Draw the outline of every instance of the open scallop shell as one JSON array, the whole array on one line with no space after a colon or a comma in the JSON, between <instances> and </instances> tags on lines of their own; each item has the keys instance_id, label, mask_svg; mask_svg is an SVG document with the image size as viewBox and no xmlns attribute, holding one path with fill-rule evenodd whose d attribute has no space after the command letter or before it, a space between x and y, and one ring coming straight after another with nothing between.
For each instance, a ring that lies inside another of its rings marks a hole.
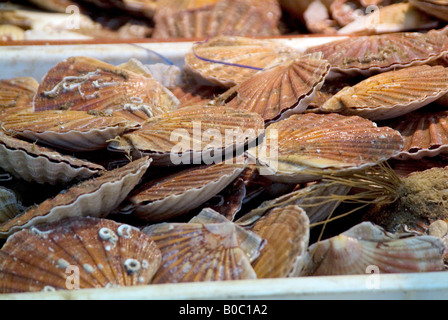
<instances>
[{"instance_id":1,"label":"open scallop shell","mask_svg":"<svg viewBox=\"0 0 448 320\"><path fill-rule=\"evenodd\" d=\"M58 184L65 184L75 180L82 180L93 176L105 170L103 166L87 161L81 160L70 156L64 155L50 149L12 137L6 135L0 132L0 167L11 174L15 177L29 182L46 183L55 185Z\"/></svg>"},{"instance_id":2,"label":"open scallop shell","mask_svg":"<svg viewBox=\"0 0 448 320\"><path fill-rule=\"evenodd\" d=\"M200 79L204 79L209 82L226 87L230 87L243 82L251 77L261 69L280 64L283 62L302 56L296 49L277 43L272 40L255 39L238 36L219 36L200 43L194 44L192 48L185 56L185 70L196 75Z\"/></svg>"},{"instance_id":3,"label":"open scallop shell","mask_svg":"<svg viewBox=\"0 0 448 320\"><path fill-rule=\"evenodd\" d=\"M421 159L424 157L434 157L448 150L448 111L438 111L438 112L418 110L399 118L392 122L387 123L388 126L400 132L404 139L404 143L402 151L395 157L401 159Z\"/></svg>"},{"instance_id":4,"label":"open scallop shell","mask_svg":"<svg viewBox=\"0 0 448 320\"><path fill-rule=\"evenodd\" d=\"M153 241L137 228L110 220L88 217L65 219L56 223L35 227L21 231L11 236L0 251L0 289L1 293L16 292L49 291L132 286L149 284L161 263L161 253Z\"/></svg>"},{"instance_id":5,"label":"open scallop shell","mask_svg":"<svg viewBox=\"0 0 448 320\"><path fill-rule=\"evenodd\" d=\"M278 66L259 72L247 80L231 88L226 92L219 96L215 100L218 104L222 103L229 107L237 109L241 109L260 114L266 122L274 121L283 119L294 113L301 113L305 111L309 104L314 98L316 90L320 89L329 71L330 66L327 61L320 58L320 55L315 56L311 55L288 61Z\"/></svg>"},{"instance_id":6,"label":"open scallop shell","mask_svg":"<svg viewBox=\"0 0 448 320\"><path fill-rule=\"evenodd\" d=\"M0 186L0 223L9 220L22 213L25 209L25 208L18 199L16 194L13 190Z\"/></svg>"},{"instance_id":7,"label":"open scallop shell","mask_svg":"<svg viewBox=\"0 0 448 320\"><path fill-rule=\"evenodd\" d=\"M448 1L446 0L410 0L409 3L424 12L440 19L448 22Z\"/></svg>"},{"instance_id":8,"label":"open scallop shell","mask_svg":"<svg viewBox=\"0 0 448 320\"><path fill-rule=\"evenodd\" d=\"M371 77L351 87L347 87L340 91L327 101L320 109L325 112L336 112L347 115L358 115L373 120L383 120L397 117L413 111L427 105L432 102L437 100L448 92L448 68L441 66L433 66L423 65L382 73Z\"/></svg>"},{"instance_id":9,"label":"open scallop shell","mask_svg":"<svg viewBox=\"0 0 448 320\"><path fill-rule=\"evenodd\" d=\"M109 171L98 177L86 180L60 193L53 198L47 200L36 206L30 208L24 214L0 224L0 237L6 237L22 229L37 225L37 224L53 222L69 217L89 216L100 217L105 217L120 204L140 181L149 166L151 161L146 158L142 158L117 169Z\"/></svg>"},{"instance_id":10,"label":"open scallop shell","mask_svg":"<svg viewBox=\"0 0 448 320\"><path fill-rule=\"evenodd\" d=\"M287 119L272 124L267 127L265 140L258 146L249 150L249 154L258 160L260 166L260 173L273 180L278 181L297 183L315 180L325 172L338 172L356 169L374 165L393 157L402 149L403 139L398 131L385 127L377 127L375 123L363 118L356 116L349 117L337 114L308 114L292 115Z\"/></svg>"},{"instance_id":11,"label":"open scallop shell","mask_svg":"<svg viewBox=\"0 0 448 320\"><path fill-rule=\"evenodd\" d=\"M108 141L126 132L141 127L139 123L121 117L113 116L107 116L98 111L98 113L85 111L57 110L46 110L46 111L22 113L4 118L0 120L2 127L5 131L10 133L32 141L37 141L56 148L78 152L83 152L97 150L107 147Z\"/></svg>"},{"instance_id":12,"label":"open scallop shell","mask_svg":"<svg viewBox=\"0 0 448 320\"><path fill-rule=\"evenodd\" d=\"M441 240L432 236L412 236L412 234L394 234L388 233L381 228L369 222L364 222L337 236L316 243L309 247L310 257L304 275L337 275L366 274L376 270L376 273L391 273L424 272L444 271L445 269L442 257L444 246Z\"/></svg>"},{"instance_id":13,"label":"open scallop shell","mask_svg":"<svg viewBox=\"0 0 448 320\"><path fill-rule=\"evenodd\" d=\"M331 66L331 71L352 75L360 75L369 76L377 73L410 66L425 64L429 62L434 61L446 54L448 47L448 37L440 31L434 30L426 33L411 32L395 33L380 35L350 37L346 39L333 41L325 44L309 48L304 52L309 53L322 52L324 59L328 60Z\"/></svg>"},{"instance_id":14,"label":"open scallop shell","mask_svg":"<svg viewBox=\"0 0 448 320\"><path fill-rule=\"evenodd\" d=\"M123 117L141 123L152 117L165 113L178 107L178 101L170 91L159 83L149 75L144 75L129 70L129 68L115 66L90 57L71 57L59 63L48 72L42 81L34 100L34 111L53 110L94 110Z\"/></svg>"},{"instance_id":15,"label":"open scallop shell","mask_svg":"<svg viewBox=\"0 0 448 320\"><path fill-rule=\"evenodd\" d=\"M0 80L0 114L1 118L2 118L10 114L25 111L30 111L33 109L32 102L35 94L36 94L39 84L34 78L30 77L19 77L16 78Z\"/></svg>"},{"instance_id":16,"label":"open scallop shell","mask_svg":"<svg viewBox=\"0 0 448 320\"><path fill-rule=\"evenodd\" d=\"M124 134L118 141L111 142L108 148L112 151L129 152L136 157L143 155L151 155L154 161L153 165L168 165L212 163L216 163L233 158L233 151L239 152L246 144L250 144L264 133L264 121L258 114L226 107L189 106L148 120L141 128L131 133Z\"/></svg>"},{"instance_id":17,"label":"open scallop shell","mask_svg":"<svg viewBox=\"0 0 448 320\"><path fill-rule=\"evenodd\" d=\"M258 235L267 241L266 245L260 253L260 255L252 264L258 278L281 278L298 276L302 270L306 255L309 239L309 221L308 217L303 209L297 206L284 206L286 207L272 209L258 220L250 230Z\"/></svg>"},{"instance_id":18,"label":"open scallop shell","mask_svg":"<svg viewBox=\"0 0 448 320\"><path fill-rule=\"evenodd\" d=\"M239 165L231 163L223 163L206 166L193 167L158 179L155 179L137 188L128 198L130 204L124 207L123 210L130 211L135 215L144 220L154 222L158 222L176 217L188 212L198 207L203 203L220 192L236 178L244 169L245 164L243 160Z\"/></svg>"},{"instance_id":19,"label":"open scallop shell","mask_svg":"<svg viewBox=\"0 0 448 320\"><path fill-rule=\"evenodd\" d=\"M257 257L264 243L260 237L250 231L246 231L221 216L226 221L212 222L191 221L187 223L166 223L154 224L142 230L156 243L162 253L162 264L153 279L153 283L165 283L234 280L249 279L256 279L256 274L251 265L252 260Z\"/></svg>"},{"instance_id":20,"label":"open scallop shell","mask_svg":"<svg viewBox=\"0 0 448 320\"><path fill-rule=\"evenodd\" d=\"M167 0L158 3L158 9L155 14L155 26L153 38L193 38L212 37L222 35L259 36L275 36L280 34L278 27L281 11L277 1L269 0L262 3L256 0L222 0L194 1Z\"/></svg>"}]
</instances>

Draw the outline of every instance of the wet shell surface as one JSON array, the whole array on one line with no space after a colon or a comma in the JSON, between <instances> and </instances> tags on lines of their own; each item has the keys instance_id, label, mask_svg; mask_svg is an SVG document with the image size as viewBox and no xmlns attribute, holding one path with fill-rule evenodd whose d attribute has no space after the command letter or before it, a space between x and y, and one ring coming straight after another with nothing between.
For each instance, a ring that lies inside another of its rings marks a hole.
<instances>
[{"instance_id":1,"label":"wet shell surface","mask_svg":"<svg viewBox=\"0 0 448 320\"><path fill-rule=\"evenodd\" d=\"M196 75L200 79L204 79L208 82L229 88L246 80L262 69L280 64L283 62L302 56L296 49L277 43L272 40L267 40L255 39L238 36L222 36L210 38L206 41L195 44L190 51L185 54L185 70Z\"/></svg>"},{"instance_id":2,"label":"wet shell surface","mask_svg":"<svg viewBox=\"0 0 448 320\"><path fill-rule=\"evenodd\" d=\"M308 217L303 209L297 206L287 206L273 209L256 221L251 231L255 233L267 241L266 245L261 252L260 255L252 264L258 278L281 278L290 276L294 277L299 275L303 267L309 240L309 221Z\"/></svg>"},{"instance_id":3,"label":"wet shell surface","mask_svg":"<svg viewBox=\"0 0 448 320\"><path fill-rule=\"evenodd\" d=\"M0 186L0 223L9 220L22 213L25 209L25 208L18 199L16 194L13 190Z\"/></svg>"},{"instance_id":4,"label":"wet shell surface","mask_svg":"<svg viewBox=\"0 0 448 320\"><path fill-rule=\"evenodd\" d=\"M104 171L104 167L97 164L61 154L53 150L6 135L0 132L0 167L11 174L15 177L29 182L46 183L55 185L68 183L72 181L89 178Z\"/></svg>"},{"instance_id":5,"label":"wet shell surface","mask_svg":"<svg viewBox=\"0 0 448 320\"><path fill-rule=\"evenodd\" d=\"M448 1L444 0L412 0L408 1L414 6L424 12L440 19L444 21L448 21Z\"/></svg>"},{"instance_id":6,"label":"wet shell surface","mask_svg":"<svg viewBox=\"0 0 448 320\"><path fill-rule=\"evenodd\" d=\"M153 241L138 229L129 225L118 223L111 220L87 217L65 219L59 222L23 230L10 237L0 252L0 289L1 293L67 290L90 288L100 288L132 286L149 284L161 262L161 253Z\"/></svg>"},{"instance_id":7,"label":"wet shell surface","mask_svg":"<svg viewBox=\"0 0 448 320\"><path fill-rule=\"evenodd\" d=\"M198 105L186 107L148 120L141 128L131 133L124 134L118 141L111 142L108 148L112 151L129 152L136 157L146 154L152 156L155 166L160 164L167 165L214 163L233 158L233 155L229 156L231 152L240 150L244 145L252 143L260 135L264 133L264 121L258 114L226 107L206 107Z\"/></svg>"},{"instance_id":8,"label":"wet shell surface","mask_svg":"<svg viewBox=\"0 0 448 320\"><path fill-rule=\"evenodd\" d=\"M376 271L375 273L399 273L445 271L442 257L444 246L441 240L432 236L414 236L410 234L389 234L381 228L369 222L364 222L337 236L315 243L308 248L311 257L303 274L316 276L325 275L339 275L364 274Z\"/></svg>"},{"instance_id":9,"label":"wet shell surface","mask_svg":"<svg viewBox=\"0 0 448 320\"><path fill-rule=\"evenodd\" d=\"M252 279L256 279L256 274L251 265L253 245L257 246L256 251L261 249L261 239L253 233L242 229L229 221L225 222L203 223L194 221L187 223L165 223L155 224L142 229L157 245L162 253L162 264L155 276L152 283L195 282ZM247 237L257 239L255 242L247 241ZM241 238L243 233L247 235L245 239Z\"/></svg>"},{"instance_id":10,"label":"wet shell surface","mask_svg":"<svg viewBox=\"0 0 448 320\"><path fill-rule=\"evenodd\" d=\"M117 169L108 171L98 177L83 181L58 194L53 198L48 199L40 204L30 208L23 214L0 224L0 237L6 237L22 229L37 225L43 223L48 223L60 220L69 217L89 216L98 217L105 217L121 203L135 186L137 185L149 166L151 161L146 158L142 158Z\"/></svg>"},{"instance_id":11,"label":"wet shell surface","mask_svg":"<svg viewBox=\"0 0 448 320\"><path fill-rule=\"evenodd\" d=\"M70 0L30 0L28 1L46 10L52 11L55 12L66 13L67 7L77 5L76 3Z\"/></svg>"},{"instance_id":12,"label":"wet shell surface","mask_svg":"<svg viewBox=\"0 0 448 320\"><path fill-rule=\"evenodd\" d=\"M373 120L383 120L395 118L423 107L445 95L448 91L448 68L441 66L433 66L423 65L382 73L371 77L351 87L344 88L327 101L320 109L325 112L336 112L347 115L358 115Z\"/></svg>"},{"instance_id":13,"label":"wet shell surface","mask_svg":"<svg viewBox=\"0 0 448 320\"><path fill-rule=\"evenodd\" d=\"M377 127L375 123L357 116L350 117L337 114L308 114L293 115L286 119L272 124L267 127L265 140L256 148L249 149L249 153L252 157L257 159L260 165L260 173L271 179L285 182L298 183L315 180L325 172L338 172L356 169L374 165L386 160L398 154L402 148L403 140L399 132L387 127Z\"/></svg>"},{"instance_id":14,"label":"wet shell surface","mask_svg":"<svg viewBox=\"0 0 448 320\"><path fill-rule=\"evenodd\" d=\"M143 122L152 117L178 108L178 101L169 90L164 87L149 75L134 72L124 67L118 67L90 57L71 57L59 63L49 71L42 81L34 100L34 111L53 110L93 110L124 117L134 121Z\"/></svg>"},{"instance_id":15,"label":"wet shell surface","mask_svg":"<svg viewBox=\"0 0 448 320\"><path fill-rule=\"evenodd\" d=\"M395 157L401 159L421 159L425 157L434 157L448 150L448 111L438 111L438 112L418 110L402 117L398 118L386 125L400 132L404 139L404 145L401 153Z\"/></svg>"},{"instance_id":16,"label":"wet shell surface","mask_svg":"<svg viewBox=\"0 0 448 320\"><path fill-rule=\"evenodd\" d=\"M78 152L83 152L97 150L107 147L108 141L126 132L141 127L139 123L121 117L104 115L100 111L99 113L84 111L60 110L46 110L46 111L23 113L16 115L10 116L0 120L0 124L5 131L29 140L55 147L55 148Z\"/></svg>"},{"instance_id":17,"label":"wet shell surface","mask_svg":"<svg viewBox=\"0 0 448 320\"><path fill-rule=\"evenodd\" d=\"M260 114L266 122L274 121L283 119L294 113L301 113L305 111L309 104L314 98L316 90L320 89L329 71L330 65L319 56L307 56L286 62L278 66L259 72L247 80L225 92L214 101L236 109L242 109Z\"/></svg>"},{"instance_id":18,"label":"wet shell surface","mask_svg":"<svg viewBox=\"0 0 448 320\"><path fill-rule=\"evenodd\" d=\"M137 188L128 198L130 205L124 207L123 210L131 210L133 214L144 220L154 222L159 222L179 216L196 208L220 192L235 179L244 170L245 164L244 159L239 164L227 163L223 163L206 166L201 166L183 170L177 173L153 180Z\"/></svg>"},{"instance_id":19,"label":"wet shell surface","mask_svg":"<svg viewBox=\"0 0 448 320\"><path fill-rule=\"evenodd\" d=\"M180 103L179 108L187 107L194 105L205 105L215 98L217 96L226 90L216 86L195 84L187 83L188 84L183 84L172 89L173 94L178 98Z\"/></svg>"},{"instance_id":20,"label":"wet shell surface","mask_svg":"<svg viewBox=\"0 0 448 320\"><path fill-rule=\"evenodd\" d=\"M425 33L413 32L394 33L378 35L350 37L342 40L338 40L310 48L306 50L307 53L322 52L323 58L329 61L332 71L353 75L360 75L369 76L377 73L410 66L424 64L435 60L443 56L448 51L448 39L446 35L436 30Z\"/></svg>"},{"instance_id":21,"label":"wet shell surface","mask_svg":"<svg viewBox=\"0 0 448 320\"><path fill-rule=\"evenodd\" d=\"M39 84L34 78L30 77L19 77L16 78L0 80L0 114L1 118L2 118L10 114L25 111L32 111L32 102L35 94L36 94Z\"/></svg>"}]
</instances>

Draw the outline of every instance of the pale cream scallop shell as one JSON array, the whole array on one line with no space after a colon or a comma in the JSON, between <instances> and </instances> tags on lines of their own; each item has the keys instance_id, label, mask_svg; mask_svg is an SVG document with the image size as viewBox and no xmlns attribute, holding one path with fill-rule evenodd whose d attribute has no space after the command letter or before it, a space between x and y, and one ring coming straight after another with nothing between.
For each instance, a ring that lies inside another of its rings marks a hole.
<instances>
[{"instance_id":1,"label":"pale cream scallop shell","mask_svg":"<svg viewBox=\"0 0 448 320\"><path fill-rule=\"evenodd\" d=\"M24 212L25 208L21 203L17 197L16 193L12 190L5 187L0 186L0 223L8 220Z\"/></svg>"},{"instance_id":2,"label":"pale cream scallop shell","mask_svg":"<svg viewBox=\"0 0 448 320\"><path fill-rule=\"evenodd\" d=\"M364 274L374 271L381 273L435 272L445 270L442 256L444 250L444 246L441 240L432 236L414 236L410 234L394 234L388 233L381 228L369 222L364 222L353 227L340 235L315 243L309 247L310 258L302 275L312 276Z\"/></svg>"},{"instance_id":3,"label":"pale cream scallop shell","mask_svg":"<svg viewBox=\"0 0 448 320\"><path fill-rule=\"evenodd\" d=\"M448 21L448 1L444 0L410 0L409 3L426 13L438 18L444 21Z\"/></svg>"},{"instance_id":4,"label":"pale cream scallop shell","mask_svg":"<svg viewBox=\"0 0 448 320\"><path fill-rule=\"evenodd\" d=\"M98 177L83 181L58 194L54 198L48 199L40 204L30 208L22 214L12 219L0 224L0 238L6 238L17 231L40 224L54 222L69 217L90 216L103 218L112 212L126 197L133 188L137 185L152 161L147 158L142 158L117 169L111 170Z\"/></svg>"},{"instance_id":5,"label":"pale cream scallop shell","mask_svg":"<svg viewBox=\"0 0 448 320\"><path fill-rule=\"evenodd\" d=\"M55 151L24 141L6 135L0 132L0 167L11 174L15 177L30 182L36 182L42 184L48 183L53 185L60 184L65 184L73 181L86 179L100 173L105 170L103 166L86 161L63 155Z\"/></svg>"}]
</instances>

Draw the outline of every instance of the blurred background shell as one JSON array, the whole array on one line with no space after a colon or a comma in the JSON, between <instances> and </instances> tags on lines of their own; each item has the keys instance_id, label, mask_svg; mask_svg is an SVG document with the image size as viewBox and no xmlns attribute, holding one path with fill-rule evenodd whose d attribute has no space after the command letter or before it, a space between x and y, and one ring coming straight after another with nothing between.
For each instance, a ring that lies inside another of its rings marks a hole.
<instances>
[{"instance_id":1,"label":"blurred background shell","mask_svg":"<svg viewBox=\"0 0 448 320\"><path fill-rule=\"evenodd\" d=\"M23 213L26 208L22 205L20 200L18 198L16 192L10 189L0 186L0 224L8 220L13 218L18 215Z\"/></svg>"},{"instance_id":2,"label":"blurred background shell","mask_svg":"<svg viewBox=\"0 0 448 320\"><path fill-rule=\"evenodd\" d=\"M419 9L424 12L431 15L436 17L444 21L448 21L448 1L444 0L409 0L410 4L411 4Z\"/></svg>"},{"instance_id":3,"label":"blurred background shell","mask_svg":"<svg viewBox=\"0 0 448 320\"><path fill-rule=\"evenodd\" d=\"M0 289L1 293L65 290L92 288L123 287L149 284L161 261L161 254L154 242L136 228L110 220L87 217L65 219L56 223L25 229L11 236L0 251Z\"/></svg>"},{"instance_id":4,"label":"blurred background shell","mask_svg":"<svg viewBox=\"0 0 448 320\"><path fill-rule=\"evenodd\" d=\"M0 80L0 114L1 118L6 117L7 115L24 111L30 111L33 109L32 102L35 94L36 94L39 84L34 78L30 77L15 77L17 78L6 79Z\"/></svg>"}]
</instances>

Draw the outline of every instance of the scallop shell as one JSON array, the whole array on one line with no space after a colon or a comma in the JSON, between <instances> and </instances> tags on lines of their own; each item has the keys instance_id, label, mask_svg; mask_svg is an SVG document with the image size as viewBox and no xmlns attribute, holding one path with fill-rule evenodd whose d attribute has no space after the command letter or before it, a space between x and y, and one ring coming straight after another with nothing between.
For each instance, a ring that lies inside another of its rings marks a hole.
<instances>
[{"instance_id":1,"label":"scallop shell","mask_svg":"<svg viewBox=\"0 0 448 320\"><path fill-rule=\"evenodd\" d=\"M303 267L309 240L309 220L304 210L297 206L287 206L273 209L259 219L250 230L255 233L268 242L261 252L260 255L252 264L258 278L275 278L294 277L299 275Z\"/></svg>"},{"instance_id":2,"label":"scallop shell","mask_svg":"<svg viewBox=\"0 0 448 320\"><path fill-rule=\"evenodd\" d=\"M395 121L386 123L388 126L400 132L404 139L404 145L401 153L395 157L403 160L414 159L418 160L427 157L434 157L448 150L448 111L441 111L437 112L429 111L422 111L418 110L402 117L395 119Z\"/></svg>"},{"instance_id":3,"label":"scallop shell","mask_svg":"<svg viewBox=\"0 0 448 320\"><path fill-rule=\"evenodd\" d=\"M0 186L0 224L7 220L11 219L20 214L25 210L25 208L18 199L16 194L13 190Z\"/></svg>"},{"instance_id":4,"label":"scallop shell","mask_svg":"<svg viewBox=\"0 0 448 320\"><path fill-rule=\"evenodd\" d=\"M34 100L34 111L53 110L95 110L124 117L141 123L154 116L160 115L178 107L178 101L171 92L151 77L138 74L121 67L117 67L89 57L71 57L59 63L49 71L42 81Z\"/></svg>"},{"instance_id":5,"label":"scallop shell","mask_svg":"<svg viewBox=\"0 0 448 320\"><path fill-rule=\"evenodd\" d=\"M394 156L402 149L403 139L398 131L385 127L378 128L375 123L363 118L356 116L349 117L337 114L308 114L293 115L287 119L272 124L267 127L265 140L256 148L249 149L249 154L261 164L260 173L273 180L285 182L298 183L316 180L325 172L339 172L357 169L377 164Z\"/></svg>"},{"instance_id":6,"label":"scallop shell","mask_svg":"<svg viewBox=\"0 0 448 320\"><path fill-rule=\"evenodd\" d=\"M309 53L322 52L324 59L328 60L331 66L331 71L352 75L360 75L369 76L381 72L417 65L425 64L429 62L434 61L443 56L448 50L448 39L446 35L438 31L434 30L427 33L410 32L394 33L379 35L350 37L346 39L338 40L321 45L309 48L304 52Z\"/></svg>"},{"instance_id":7,"label":"scallop shell","mask_svg":"<svg viewBox=\"0 0 448 320\"><path fill-rule=\"evenodd\" d=\"M113 151L126 152L132 152L133 156L138 157L144 154L151 155L156 165L199 164L203 163L207 164L216 163L233 158L233 151L239 152L244 145L253 143L264 131L264 121L258 114L226 107L189 106L151 119L139 129L131 133L124 134L119 141L111 142L108 148Z\"/></svg>"},{"instance_id":8,"label":"scallop shell","mask_svg":"<svg viewBox=\"0 0 448 320\"><path fill-rule=\"evenodd\" d=\"M54 12L65 13L66 13L67 7L72 6L78 6L78 4L77 3L70 0L30 0L28 1L32 3L43 9Z\"/></svg>"},{"instance_id":9,"label":"scallop shell","mask_svg":"<svg viewBox=\"0 0 448 320\"><path fill-rule=\"evenodd\" d=\"M0 132L0 167L11 174L15 177L29 182L46 183L54 185L59 184L65 184L75 180L80 180L89 178L101 172L105 169L97 164L61 154L57 152L44 147L8 136Z\"/></svg>"},{"instance_id":10,"label":"scallop shell","mask_svg":"<svg viewBox=\"0 0 448 320\"><path fill-rule=\"evenodd\" d=\"M330 11L331 15L337 22L341 26L345 26L351 23L361 16L364 16L366 10L358 1L342 0L333 0L330 6Z\"/></svg>"},{"instance_id":11,"label":"scallop shell","mask_svg":"<svg viewBox=\"0 0 448 320\"><path fill-rule=\"evenodd\" d=\"M291 114L304 112L310 103L314 98L316 90L320 89L329 71L330 66L327 61L314 56L304 56L304 57L289 61L277 66L263 71L256 74L247 80L225 92L215 100L235 109L241 109L260 114L266 122L276 121L286 118Z\"/></svg>"},{"instance_id":12,"label":"scallop shell","mask_svg":"<svg viewBox=\"0 0 448 320\"><path fill-rule=\"evenodd\" d=\"M424 12L440 19L444 21L448 21L448 1L446 0L410 0L409 3Z\"/></svg>"},{"instance_id":13,"label":"scallop shell","mask_svg":"<svg viewBox=\"0 0 448 320\"><path fill-rule=\"evenodd\" d=\"M0 237L6 237L22 229L37 225L37 224L54 222L69 217L86 216L101 217L105 217L121 203L135 186L137 185L149 166L151 161L146 158L142 158L117 169L109 171L98 177L81 182L60 193L53 198L47 200L36 206L31 208L23 214L0 225Z\"/></svg>"},{"instance_id":14,"label":"scallop shell","mask_svg":"<svg viewBox=\"0 0 448 320\"><path fill-rule=\"evenodd\" d=\"M182 70L178 66L174 65L169 65L162 63L158 63L154 64L146 65L151 75L155 79L165 87L171 90L172 89L181 84Z\"/></svg>"},{"instance_id":15,"label":"scallop shell","mask_svg":"<svg viewBox=\"0 0 448 320\"><path fill-rule=\"evenodd\" d=\"M187 84L183 84L172 89L173 94L178 98L180 103L179 108L187 107L193 105L205 105L215 98L215 97L224 92L224 90L219 87L215 86L199 85L193 85L189 83Z\"/></svg>"},{"instance_id":16,"label":"scallop shell","mask_svg":"<svg viewBox=\"0 0 448 320\"><path fill-rule=\"evenodd\" d=\"M334 20L330 18L330 13L328 7L323 3L319 0L312 1L303 14L303 18L305 22L306 27L309 32L322 35L326 34L333 35L337 34L338 23Z\"/></svg>"},{"instance_id":17,"label":"scallop shell","mask_svg":"<svg viewBox=\"0 0 448 320\"><path fill-rule=\"evenodd\" d=\"M108 141L124 133L141 127L139 123L121 117L104 115L100 112L96 112L63 110L46 110L46 111L22 113L4 118L0 122L5 131L29 140L45 144L60 149L78 152L84 152L102 149L107 147Z\"/></svg>"},{"instance_id":18,"label":"scallop shell","mask_svg":"<svg viewBox=\"0 0 448 320\"><path fill-rule=\"evenodd\" d=\"M162 253L162 263L151 283L165 283L211 281L255 279L256 275L251 265L252 246L247 253L247 238L241 239L242 231L250 238L259 239L254 243L261 244L260 238L253 233L243 230L227 220L227 222L207 223L194 222L184 223L167 223L155 224L142 229L157 245Z\"/></svg>"},{"instance_id":19,"label":"scallop shell","mask_svg":"<svg viewBox=\"0 0 448 320\"><path fill-rule=\"evenodd\" d=\"M157 179L152 180L144 185L137 188L128 198L129 204L122 209L126 211L131 210L133 214L142 219L152 222L158 222L177 217L190 211L198 207L206 201L220 192L235 179L244 169L245 164L244 161L240 164L224 163L206 166L197 166Z\"/></svg>"},{"instance_id":20,"label":"scallop shell","mask_svg":"<svg viewBox=\"0 0 448 320\"><path fill-rule=\"evenodd\" d=\"M25 31L21 28L17 26L11 25L3 24L1 25L0 26L0 41L21 41L25 40Z\"/></svg>"},{"instance_id":21,"label":"scallop shell","mask_svg":"<svg viewBox=\"0 0 448 320\"><path fill-rule=\"evenodd\" d=\"M153 241L147 236L134 227L109 220L89 217L63 219L59 222L23 230L10 237L0 252L0 289L1 293L85 289L89 288L123 287L149 284L161 263L161 253Z\"/></svg>"},{"instance_id":22,"label":"scallop shell","mask_svg":"<svg viewBox=\"0 0 448 320\"><path fill-rule=\"evenodd\" d=\"M389 164L396 174L401 178L407 177L410 174L414 172L419 172L424 171L428 169L437 167L440 168L446 167L448 164L448 160L439 156L434 157L430 157L419 159L406 159L406 161L398 159L393 159L389 160Z\"/></svg>"},{"instance_id":23,"label":"scallop shell","mask_svg":"<svg viewBox=\"0 0 448 320\"><path fill-rule=\"evenodd\" d=\"M220 36L212 38L200 43L194 44L192 48L185 56L185 70L195 75L199 78L218 85L226 87L230 87L243 82L251 77L260 70L301 56L297 50L291 47L279 44L271 40L254 39L240 36Z\"/></svg>"},{"instance_id":24,"label":"scallop shell","mask_svg":"<svg viewBox=\"0 0 448 320\"><path fill-rule=\"evenodd\" d=\"M6 79L0 80L0 114L1 118L2 118L10 114L25 111L32 111L32 102L35 94L36 94L39 84L34 78L30 77L16 77L18 78Z\"/></svg>"},{"instance_id":25,"label":"scallop shell","mask_svg":"<svg viewBox=\"0 0 448 320\"><path fill-rule=\"evenodd\" d=\"M347 115L358 115L373 120L383 120L397 117L413 111L427 105L432 102L435 101L448 92L448 69L441 66L433 66L423 65L382 73L371 77L351 87L347 87L337 93L322 106L321 110L325 112L336 112Z\"/></svg>"},{"instance_id":26,"label":"scallop shell","mask_svg":"<svg viewBox=\"0 0 448 320\"><path fill-rule=\"evenodd\" d=\"M158 4L158 9L155 14L155 26L153 38L193 38L212 37L222 35L259 36L275 36L280 34L278 27L281 11L277 1L270 0L261 3L255 0L219 0L197 1L188 1L168 0Z\"/></svg>"},{"instance_id":27,"label":"scallop shell","mask_svg":"<svg viewBox=\"0 0 448 320\"><path fill-rule=\"evenodd\" d=\"M432 236L413 236L409 234L391 234L379 227L369 222L364 222L335 237L315 243L309 247L311 258L304 274L316 276L327 275L338 275L365 274L375 270L380 273L432 272L445 270L442 257L444 246L440 239Z\"/></svg>"}]
</instances>

